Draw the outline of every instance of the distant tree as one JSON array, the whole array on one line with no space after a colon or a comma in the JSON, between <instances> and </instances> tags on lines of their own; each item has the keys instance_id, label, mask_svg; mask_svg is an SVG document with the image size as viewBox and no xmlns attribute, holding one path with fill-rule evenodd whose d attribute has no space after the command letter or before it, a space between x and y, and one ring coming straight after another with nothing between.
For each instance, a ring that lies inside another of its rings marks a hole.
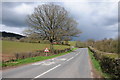
<instances>
[{"instance_id":1,"label":"distant tree","mask_svg":"<svg viewBox=\"0 0 120 80\"><path fill-rule=\"evenodd\" d=\"M93 46L95 42L95 40L93 39L88 39L87 42L88 47L89 46Z\"/></svg>"},{"instance_id":2,"label":"distant tree","mask_svg":"<svg viewBox=\"0 0 120 80\"><path fill-rule=\"evenodd\" d=\"M19 34L7 32L3 31L4 32L0 32L0 37L7 38L7 37L12 38L20 39L21 38L26 37Z\"/></svg>"},{"instance_id":3,"label":"distant tree","mask_svg":"<svg viewBox=\"0 0 120 80\"><path fill-rule=\"evenodd\" d=\"M119 48L118 50L119 46L118 47L119 43L117 39L113 39L111 38L109 39L105 39L97 41L94 42L93 47L101 51L106 52L115 53L119 53ZM91 40L90 41L91 43Z\"/></svg>"},{"instance_id":4,"label":"distant tree","mask_svg":"<svg viewBox=\"0 0 120 80\"><path fill-rule=\"evenodd\" d=\"M65 44L68 45L70 40L71 40L71 37L64 37Z\"/></svg>"},{"instance_id":5,"label":"distant tree","mask_svg":"<svg viewBox=\"0 0 120 80\"><path fill-rule=\"evenodd\" d=\"M79 48L83 48L87 47L85 42L77 41L76 40L76 45L75 46Z\"/></svg>"},{"instance_id":6,"label":"distant tree","mask_svg":"<svg viewBox=\"0 0 120 80\"><path fill-rule=\"evenodd\" d=\"M29 23L29 27L26 31L27 35L30 35L34 33L35 34L40 35L37 37L39 37L44 40L49 40L51 44L55 41L60 41L65 39L65 37L69 37L76 36L79 34L80 34L79 28L78 30L77 27L77 23L69 14L64 8L58 5L50 4L42 4L44 5L39 5L38 7L34 9L34 13L30 15L28 15L27 20L28 25Z\"/></svg>"},{"instance_id":7,"label":"distant tree","mask_svg":"<svg viewBox=\"0 0 120 80\"><path fill-rule=\"evenodd\" d=\"M118 42L118 47L117 50L118 48L119 59L120 57L120 35L118 35L118 40L117 38Z\"/></svg>"}]
</instances>

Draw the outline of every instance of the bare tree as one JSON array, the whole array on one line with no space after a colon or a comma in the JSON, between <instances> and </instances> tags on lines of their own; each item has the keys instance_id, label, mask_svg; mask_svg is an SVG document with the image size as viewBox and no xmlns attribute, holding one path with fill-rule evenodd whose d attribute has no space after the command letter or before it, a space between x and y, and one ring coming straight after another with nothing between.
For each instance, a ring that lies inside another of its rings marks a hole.
<instances>
[{"instance_id":1,"label":"bare tree","mask_svg":"<svg viewBox=\"0 0 120 80\"><path fill-rule=\"evenodd\" d=\"M93 39L88 39L87 42L88 47L89 46L93 46L95 42L95 40Z\"/></svg>"},{"instance_id":2,"label":"bare tree","mask_svg":"<svg viewBox=\"0 0 120 80\"><path fill-rule=\"evenodd\" d=\"M39 37L44 40L49 40L51 44L54 41L59 41L64 40L65 37L70 37L78 35L81 32L75 27L77 27L77 23L68 13L64 8L58 5L50 4L42 4L44 5L39 5L38 7L34 9L34 13L30 15L28 15L27 21L29 25L29 27L27 31L26 31L28 35L35 33L33 34L39 34L38 38Z\"/></svg>"}]
</instances>

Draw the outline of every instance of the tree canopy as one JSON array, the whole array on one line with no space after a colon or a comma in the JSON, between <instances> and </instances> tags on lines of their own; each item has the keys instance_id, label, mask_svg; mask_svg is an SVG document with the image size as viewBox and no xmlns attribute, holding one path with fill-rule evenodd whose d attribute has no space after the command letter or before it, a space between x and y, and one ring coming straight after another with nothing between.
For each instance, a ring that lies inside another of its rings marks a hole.
<instances>
[{"instance_id":1,"label":"tree canopy","mask_svg":"<svg viewBox=\"0 0 120 80\"><path fill-rule=\"evenodd\" d=\"M58 5L52 4L42 4L44 5L40 5L34 9L34 12L30 15L28 15L27 20L28 25L29 23L29 27L26 31L27 35L36 34L38 34L35 36L39 37L44 40L48 40L52 43L54 41L59 41L63 40L67 38L71 39L71 37L76 36L79 34L80 34L80 30L78 29L77 28L77 24L78 24L70 15L65 9L65 8Z\"/></svg>"}]
</instances>

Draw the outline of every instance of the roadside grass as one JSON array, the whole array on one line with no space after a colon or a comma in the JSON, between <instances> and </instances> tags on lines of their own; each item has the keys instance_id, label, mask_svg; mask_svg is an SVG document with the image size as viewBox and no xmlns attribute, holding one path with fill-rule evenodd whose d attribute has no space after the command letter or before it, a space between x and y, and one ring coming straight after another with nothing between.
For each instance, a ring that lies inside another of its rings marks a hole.
<instances>
[{"instance_id":1,"label":"roadside grass","mask_svg":"<svg viewBox=\"0 0 120 80\"><path fill-rule=\"evenodd\" d=\"M93 55L93 53L88 49L89 54L91 58L92 63L95 69L99 72L101 73L99 74L105 78L109 78L110 75L102 72L102 71L99 61L97 61Z\"/></svg>"},{"instance_id":2,"label":"roadside grass","mask_svg":"<svg viewBox=\"0 0 120 80\"><path fill-rule=\"evenodd\" d=\"M43 50L47 47L48 48L50 48L50 44L46 44L36 43L30 43L22 42L8 41L2 41L2 54L5 55L14 55L16 53L22 53L29 52L33 52L37 50ZM68 48L69 48L69 46L63 45L54 45L54 49L55 49L59 50L57 49L62 50Z\"/></svg>"},{"instance_id":3,"label":"roadside grass","mask_svg":"<svg viewBox=\"0 0 120 80\"><path fill-rule=\"evenodd\" d=\"M97 70L102 71L100 66L99 61L97 61L93 55L93 53L88 49L89 50L89 54L91 58L93 65Z\"/></svg>"},{"instance_id":4,"label":"roadside grass","mask_svg":"<svg viewBox=\"0 0 120 80\"><path fill-rule=\"evenodd\" d=\"M0 68L2 66L2 62L0 60Z\"/></svg>"},{"instance_id":5,"label":"roadside grass","mask_svg":"<svg viewBox=\"0 0 120 80\"><path fill-rule=\"evenodd\" d=\"M66 52L54 55L50 56L40 56L34 57L23 59L19 59L14 61L10 61L8 62L2 63L2 67L14 66L18 66L19 65L31 63L39 61L43 61L44 60L49 59L63 55L64 55L73 51L77 49L78 48L74 48L70 51Z\"/></svg>"}]
</instances>

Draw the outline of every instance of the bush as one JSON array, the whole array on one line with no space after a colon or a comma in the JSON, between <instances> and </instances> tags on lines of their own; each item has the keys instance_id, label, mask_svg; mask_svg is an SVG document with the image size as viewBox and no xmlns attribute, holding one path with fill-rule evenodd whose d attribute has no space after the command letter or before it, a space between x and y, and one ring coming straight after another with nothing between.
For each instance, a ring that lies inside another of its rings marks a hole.
<instances>
[{"instance_id":1,"label":"bush","mask_svg":"<svg viewBox=\"0 0 120 80\"><path fill-rule=\"evenodd\" d=\"M113 40L115 39L103 39L105 40L93 41L95 40L90 40L87 42L88 46L91 46L97 49L98 50L111 53L119 53L118 50L119 50L118 47L119 47L118 44L119 43L117 39Z\"/></svg>"},{"instance_id":2,"label":"bush","mask_svg":"<svg viewBox=\"0 0 120 80\"><path fill-rule=\"evenodd\" d=\"M95 48L89 47L90 51L93 52L95 58L100 62L100 67L101 65L102 72L110 74L110 77L113 78L120 78L120 58L112 58L104 55L105 53L94 49ZM106 54L107 54L108 53L106 53Z\"/></svg>"},{"instance_id":3,"label":"bush","mask_svg":"<svg viewBox=\"0 0 120 80\"><path fill-rule=\"evenodd\" d=\"M46 56L46 52L45 54L44 50L38 50L34 52L22 53L16 53L14 54L14 58L8 59L10 60L7 60L7 62L12 61L14 61L18 59L23 59L32 57L41 56ZM72 50L69 48L67 48L63 50L55 50L51 53L52 52L47 53L47 56L52 56L50 55L58 54ZM3 63L6 62L6 61L3 61Z\"/></svg>"},{"instance_id":4,"label":"bush","mask_svg":"<svg viewBox=\"0 0 120 80\"><path fill-rule=\"evenodd\" d=\"M54 54L57 54L69 51L72 49L69 48L67 48L63 50L54 50Z\"/></svg>"}]
</instances>

